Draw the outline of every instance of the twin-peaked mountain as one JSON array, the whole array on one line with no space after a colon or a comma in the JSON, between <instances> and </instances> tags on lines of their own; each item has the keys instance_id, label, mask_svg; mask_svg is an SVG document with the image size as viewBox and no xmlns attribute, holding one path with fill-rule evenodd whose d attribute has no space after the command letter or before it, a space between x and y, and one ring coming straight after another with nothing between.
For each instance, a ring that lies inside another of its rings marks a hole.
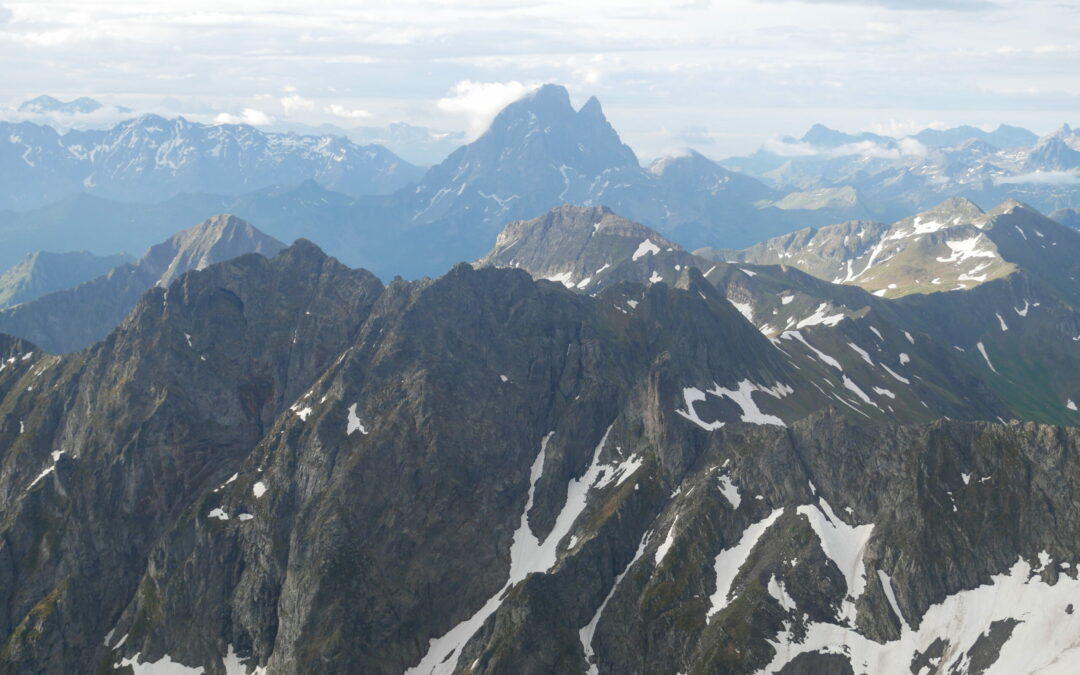
<instances>
[{"instance_id":1,"label":"twin-peaked mountain","mask_svg":"<svg viewBox=\"0 0 1080 675\"><path fill-rule=\"evenodd\" d=\"M929 325L903 326L899 302L776 267L721 264L704 276L678 246L603 209L561 209L543 219L509 226L496 255L567 276L558 283L532 279L525 270L459 265L440 279L382 284L370 273L349 269L302 240L273 256L247 255L186 272L148 291L108 338L75 355L50 356L23 339L0 339L0 561L0 667L15 672L342 672L400 673L637 672L902 672L925 662L969 674L986 665L1004 672L1047 671L1072 660L1080 523L1071 507L1080 441L1075 428L991 421L1026 414L993 390L954 348L936 348ZM731 297L761 291L783 306L847 302L839 318L826 313L770 340ZM640 283L598 272L595 287L553 264L577 249L582 272L605 260L612 270L671 271L671 279Z\"/></svg>"},{"instance_id":2,"label":"twin-peaked mountain","mask_svg":"<svg viewBox=\"0 0 1080 675\"><path fill-rule=\"evenodd\" d=\"M346 258L382 271L390 259L398 259L405 248L412 258L399 262L395 271L409 277L447 268L455 262L480 256L507 221L530 218L562 204L605 205L627 216L648 223L665 234L695 244L714 240L754 242L765 232L785 231L786 226L778 223L776 209L760 210L756 203L774 193L757 180L727 170L697 153L665 158L645 168L612 128L595 97L575 111L566 88L549 84L504 108L480 138L456 151L428 172L418 184L388 199L365 199L358 246L364 259Z\"/></svg>"},{"instance_id":3,"label":"twin-peaked mountain","mask_svg":"<svg viewBox=\"0 0 1080 675\"><path fill-rule=\"evenodd\" d=\"M82 192L125 202L145 203L162 201L183 193L235 195L274 185L295 185L311 178L330 189L354 196L391 192L418 178L422 172L379 145L361 146L340 137L267 133L247 125L209 125L145 114L106 130L72 130L62 134L50 127L27 122L15 123L0 122L0 168L5 178L0 194L0 208L24 210L39 207Z\"/></svg>"}]
</instances>

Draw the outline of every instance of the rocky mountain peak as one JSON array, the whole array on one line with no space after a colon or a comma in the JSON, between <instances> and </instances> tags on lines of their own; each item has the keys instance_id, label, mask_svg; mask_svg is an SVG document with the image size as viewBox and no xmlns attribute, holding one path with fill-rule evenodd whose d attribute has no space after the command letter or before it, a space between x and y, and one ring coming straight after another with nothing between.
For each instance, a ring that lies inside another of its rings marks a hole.
<instances>
[{"instance_id":1,"label":"rocky mountain peak","mask_svg":"<svg viewBox=\"0 0 1080 675\"><path fill-rule=\"evenodd\" d=\"M200 224L177 233L164 242L153 247L141 258L138 264L154 270L164 267L156 283L167 286L176 276L190 269L201 269L212 263L222 261L246 253L260 253L267 256L272 256L285 247L283 243L263 233L250 224L230 214L221 214L212 217Z\"/></svg>"},{"instance_id":2,"label":"rocky mountain peak","mask_svg":"<svg viewBox=\"0 0 1080 675\"><path fill-rule=\"evenodd\" d=\"M578 115L586 119L592 118L593 119L607 121L602 109L600 102L596 96L591 96L578 111Z\"/></svg>"},{"instance_id":3,"label":"rocky mountain peak","mask_svg":"<svg viewBox=\"0 0 1080 675\"><path fill-rule=\"evenodd\" d=\"M1050 134L1048 138L1058 138L1063 139L1073 135L1073 130L1068 123L1063 123L1061 127L1060 127L1051 134Z\"/></svg>"},{"instance_id":4,"label":"rocky mountain peak","mask_svg":"<svg viewBox=\"0 0 1080 675\"><path fill-rule=\"evenodd\" d=\"M620 281L632 281L645 284L663 282L675 284L685 269L703 262L654 230L616 214L606 207L581 207L565 205L551 210L539 218L512 222L501 232L493 249L475 265L482 266L522 268L534 277L559 282L570 288L595 294L601 289Z\"/></svg>"},{"instance_id":5,"label":"rocky mountain peak","mask_svg":"<svg viewBox=\"0 0 1080 675\"><path fill-rule=\"evenodd\" d=\"M655 175L662 176L671 170L699 170L703 168L716 170L720 168L716 163L691 148L686 148L681 151L658 158L648 166L648 171Z\"/></svg>"},{"instance_id":6,"label":"rocky mountain peak","mask_svg":"<svg viewBox=\"0 0 1080 675\"><path fill-rule=\"evenodd\" d=\"M1069 125L1065 125L1054 134L1041 139L1031 152L1025 165L1029 169L1033 171L1044 171L1049 170L1066 171L1080 168L1080 151L1074 148L1075 140Z\"/></svg>"},{"instance_id":7,"label":"rocky mountain peak","mask_svg":"<svg viewBox=\"0 0 1080 675\"><path fill-rule=\"evenodd\" d=\"M998 215L1011 214L1018 211L1024 211L1038 215L1038 211L1021 201L1014 198L1008 198L986 214L990 217Z\"/></svg>"},{"instance_id":8,"label":"rocky mountain peak","mask_svg":"<svg viewBox=\"0 0 1080 675\"><path fill-rule=\"evenodd\" d=\"M820 123L815 123L811 127L802 137L800 140L813 145L823 145L825 146L847 142L848 139L846 134L830 128Z\"/></svg>"},{"instance_id":9,"label":"rocky mountain peak","mask_svg":"<svg viewBox=\"0 0 1080 675\"><path fill-rule=\"evenodd\" d=\"M528 127L537 124L565 123L575 114L567 89L559 85L545 84L527 95L509 104L499 112L493 120L486 134L501 135L512 133L513 128L523 126Z\"/></svg>"},{"instance_id":10,"label":"rocky mountain peak","mask_svg":"<svg viewBox=\"0 0 1080 675\"><path fill-rule=\"evenodd\" d=\"M914 217L923 221L938 220L946 221L951 224L971 223L980 219L985 215L983 210L973 202L963 197L953 197L930 209L919 214Z\"/></svg>"}]
</instances>

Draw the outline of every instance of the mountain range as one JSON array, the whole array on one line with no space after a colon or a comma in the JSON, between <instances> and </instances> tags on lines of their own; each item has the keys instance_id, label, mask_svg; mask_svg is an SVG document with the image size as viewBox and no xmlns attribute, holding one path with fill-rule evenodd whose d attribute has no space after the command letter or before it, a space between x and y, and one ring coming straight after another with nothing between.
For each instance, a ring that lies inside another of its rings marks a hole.
<instances>
[{"instance_id":1,"label":"mountain range","mask_svg":"<svg viewBox=\"0 0 1080 675\"><path fill-rule=\"evenodd\" d=\"M311 178L330 188L355 196L390 192L418 178L423 172L379 145L360 146L344 138L266 133L247 125L203 125L180 118L168 119L154 115L143 115L107 129L70 130L62 135L51 127L30 122L0 122L0 170L5 178L0 195L0 208L24 210L40 207L82 192L121 201L141 203L161 201L183 193L198 192L235 195L273 185L296 184Z\"/></svg>"},{"instance_id":2,"label":"mountain range","mask_svg":"<svg viewBox=\"0 0 1080 675\"><path fill-rule=\"evenodd\" d=\"M835 271L848 269L846 262L815 266L816 255L828 259L858 227L869 237L873 224L860 223L822 228L830 237L792 235L787 251L761 259L740 251L717 262L715 252L704 250L691 254L649 229L604 210L565 207L533 221L511 223L498 238L495 248L477 265L519 268L582 293L598 293L621 282L677 283L695 267L748 320L792 358L802 352L811 362L799 364L803 377L826 374L816 385L829 392L832 367L842 372L845 389L837 399L871 417L883 412L890 418L903 417L899 406L910 405L917 420L932 396L951 391L950 399L970 399L974 392L991 390L1011 411L991 414L989 419L1028 419L1054 423L1076 423L1070 403L1079 398L1080 273L1072 252L1080 249L1080 233L1055 223L1022 204L1008 201L986 215L968 202L953 200L884 231L863 253L847 281ZM922 286L890 289L886 274L914 270L952 274L954 284L922 274ZM895 382L917 389L918 395L906 402ZM933 233L915 234L912 223L923 225ZM940 411L946 403L938 401L930 409ZM948 417L964 417L954 410Z\"/></svg>"},{"instance_id":3,"label":"mountain range","mask_svg":"<svg viewBox=\"0 0 1080 675\"><path fill-rule=\"evenodd\" d=\"M1074 206L1080 192L1080 137L1067 124L1042 139L1025 129L1003 125L990 133L967 125L944 130L928 129L900 139L871 133L849 134L816 124L800 138L784 137L749 156L721 160L723 166L753 175L779 189L791 192L787 198L796 202L843 194L851 207L845 220L866 217L879 220L898 220L929 208L950 197L963 197L987 208L1008 198L1020 199L1046 212Z\"/></svg>"},{"instance_id":4,"label":"mountain range","mask_svg":"<svg viewBox=\"0 0 1080 675\"><path fill-rule=\"evenodd\" d=\"M386 195L357 196L362 187L343 193L346 177L323 177L324 149L310 151L315 165L299 163L318 186L302 183L299 171L290 178L277 168L260 182L280 184L234 196L222 195L224 189L258 188L259 167L230 171L228 162L204 160L203 155L231 157L222 144L250 138L254 148L298 145L297 153L308 153L310 143L329 144L329 139L279 137L239 125L210 127L146 116L104 132L69 132L61 138L46 127L27 125L9 129L7 155L21 212L9 213L0 237L10 240L13 256L23 247L56 248L42 238L79 238L85 221L98 222L108 231L111 223L188 222L227 210L264 224L269 234L285 240L312 235L350 264L368 266L386 279L398 274L413 277L444 272L455 262L480 256L506 220L533 216L562 203L604 203L697 246L720 240L748 244L789 229L791 218L820 225L835 220L832 213L760 206L775 194L760 181L728 171L697 153L665 158L644 168L611 127L595 98L575 111L565 88L548 85L501 111L487 132L420 176L415 184ZM76 142L80 134L109 134L94 158L116 158L90 179L85 166L57 140L80 146L79 156L100 141ZM108 201L95 201L75 196L28 212L24 207L41 202L42 190L65 184L60 175L71 175L66 184L82 183L94 195ZM115 230L103 232L135 250L149 241L131 242ZM138 185L139 204L125 204L125 191ZM388 170L386 181L413 178L412 172ZM175 150L193 158L183 163L161 159ZM175 195L166 202L146 204L155 194ZM45 148L56 157L40 159Z\"/></svg>"},{"instance_id":5,"label":"mountain range","mask_svg":"<svg viewBox=\"0 0 1080 675\"><path fill-rule=\"evenodd\" d=\"M47 95L42 95L26 101L18 106L17 111L21 113L57 113L70 115L89 114L97 111L103 108L101 103L89 97L80 97L66 102Z\"/></svg>"},{"instance_id":6,"label":"mountain range","mask_svg":"<svg viewBox=\"0 0 1080 675\"><path fill-rule=\"evenodd\" d=\"M56 357L19 337L0 337L0 663L11 672L1069 672L1079 603L1077 518L1070 499L1080 470L1076 337L1080 335L1069 269L1025 257L1021 243L995 245L1011 269L965 289L878 296L852 284L830 283L787 265L714 262L605 207L562 207L530 220L510 222L475 265L459 264L441 278L385 284L364 270L350 270L304 239L281 249L235 218L222 217L180 235L138 264L154 281L113 332L84 351ZM1012 202L977 214L969 204L949 202L919 221L953 214L988 238L998 229L1020 226L1032 257L1077 250L1078 234ZM908 236L904 248L939 255Z\"/></svg>"},{"instance_id":7,"label":"mountain range","mask_svg":"<svg viewBox=\"0 0 1080 675\"><path fill-rule=\"evenodd\" d=\"M343 138L265 133L243 125L206 126L147 115L103 131L73 131L63 134L28 123L6 126L0 136L0 167L9 178L0 205L14 210L0 217L0 238L13 260L0 260L6 266L35 250L80 247L100 255L143 248L183 225L226 211L260 224L270 235L287 242L301 236L315 240L347 264L368 268L383 278L438 276L459 261L480 258L506 221L533 218L561 204L604 205L693 249L704 247L742 248L791 231L855 219L892 221L911 216L953 196L962 196L987 209L1011 196L1046 211L1076 206L1073 157L1080 139L1068 126L1041 140L1021 128L928 130L902 140L871 134L849 135L817 125L801 139L784 139L778 148L718 163L691 150L643 165L607 120L595 97L575 109L565 88L548 84L501 110L485 133L424 172L378 146L359 146ZM77 195L84 190L104 202ZM402 128L406 136L426 133ZM112 246L84 242L95 238Z\"/></svg>"},{"instance_id":8,"label":"mountain range","mask_svg":"<svg viewBox=\"0 0 1080 675\"><path fill-rule=\"evenodd\" d=\"M0 214L0 347L0 673L250 674L356 672L398 675L548 673L920 674L1072 673L1080 657L1080 511L1080 243L1069 181L1080 137L1067 127L1041 140L1018 128L943 130L900 139L814 127L803 137L746 160L738 171L691 151L643 165L610 124L595 97L576 108L564 88L548 85L504 108L485 133L425 172L344 141L142 116L108 131L58 134L47 127L13 125L0 134L0 163L10 198L40 205ZM89 167L93 186L52 198ZM147 250L134 262L115 251Z\"/></svg>"}]
</instances>

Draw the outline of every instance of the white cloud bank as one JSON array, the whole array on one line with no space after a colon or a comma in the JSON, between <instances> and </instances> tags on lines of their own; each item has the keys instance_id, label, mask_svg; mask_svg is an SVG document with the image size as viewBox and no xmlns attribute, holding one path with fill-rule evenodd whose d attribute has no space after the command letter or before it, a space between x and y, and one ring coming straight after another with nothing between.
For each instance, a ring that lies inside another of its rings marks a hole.
<instances>
[{"instance_id":1,"label":"white cloud bank","mask_svg":"<svg viewBox=\"0 0 1080 675\"><path fill-rule=\"evenodd\" d=\"M1036 171L1036 172L1000 178L995 181L998 184L1025 184L1048 185L1075 185L1080 184L1080 173L1073 171Z\"/></svg>"},{"instance_id":2,"label":"white cloud bank","mask_svg":"<svg viewBox=\"0 0 1080 675\"><path fill-rule=\"evenodd\" d=\"M265 126L273 123L274 119L264 112L253 108L245 108L240 115L234 115L227 113L222 113L215 116L213 120L215 124L246 124L254 126Z\"/></svg>"},{"instance_id":3,"label":"white cloud bank","mask_svg":"<svg viewBox=\"0 0 1080 675\"><path fill-rule=\"evenodd\" d=\"M325 107L326 112L337 117L354 120L371 118L373 115L370 111L362 109L349 109L339 104L331 104Z\"/></svg>"},{"instance_id":4,"label":"white cloud bank","mask_svg":"<svg viewBox=\"0 0 1080 675\"><path fill-rule=\"evenodd\" d=\"M764 145L765 150L782 157L809 157L813 156L832 157L860 156L870 158L895 160L906 156L925 157L928 152L926 147L916 139L908 137L897 140L894 147L868 140L843 145L836 147L820 147L801 141L791 142L775 139L767 141Z\"/></svg>"},{"instance_id":5,"label":"white cloud bank","mask_svg":"<svg viewBox=\"0 0 1080 675\"><path fill-rule=\"evenodd\" d=\"M289 96L281 98L280 101L286 115L291 115L296 112L312 111L315 107L314 101L305 98L295 93Z\"/></svg>"},{"instance_id":6,"label":"white cloud bank","mask_svg":"<svg viewBox=\"0 0 1080 675\"><path fill-rule=\"evenodd\" d=\"M527 85L517 81L501 82L479 82L467 80L459 82L454 86L450 95L437 101L437 108L443 112L464 117L467 121L469 138L476 138L486 130L498 112L507 105L523 97L537 88L537 85Z\"/></svg>"}]
</instances>

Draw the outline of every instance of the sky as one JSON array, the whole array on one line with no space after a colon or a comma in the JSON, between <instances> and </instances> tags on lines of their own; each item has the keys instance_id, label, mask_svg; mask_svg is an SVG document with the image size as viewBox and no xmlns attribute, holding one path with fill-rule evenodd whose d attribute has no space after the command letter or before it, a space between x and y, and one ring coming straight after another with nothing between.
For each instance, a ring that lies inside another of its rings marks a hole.
<instances>
[{"instance_id":1,"label":"sky","mask_svg":"<svg viewBox=\"0 0 1080 675\"><path fill-rule=\"evenodd\" d=\"M624 140L645 159L690 146L715 159L750 152L771 137L802 134L815 121L847 131L865 130L904 135L928 126L1019 124L1044 134L1066 122L1080 123L1080 0L687 0L626 2L551 0L330 0L238 2L234 0L30 2L0 0L0 113L10 118L19 102L42 93L65 99L87 95L106 103L209 122L244 121L258 125L320 124L384 126L396 121L478 135L502 105L543 82L565 84L578 105L594 94Z\"/></svg>"}]
</instances>

